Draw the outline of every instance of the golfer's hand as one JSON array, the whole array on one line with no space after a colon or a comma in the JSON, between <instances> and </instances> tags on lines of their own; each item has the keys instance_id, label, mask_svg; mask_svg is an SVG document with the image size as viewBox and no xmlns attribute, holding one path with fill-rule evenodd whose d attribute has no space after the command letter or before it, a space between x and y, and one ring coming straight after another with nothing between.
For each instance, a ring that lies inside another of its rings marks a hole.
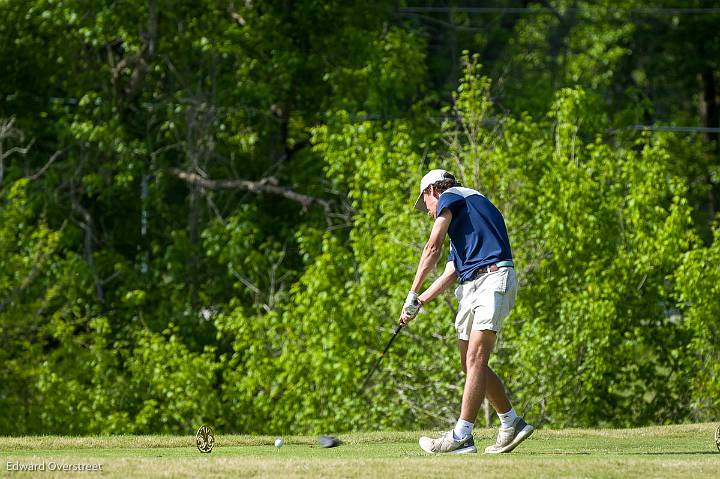
<instances>
[{"instance_id":1,"label":"golfer's hand","mask_svg":"<svg viewBox=\"0 0 720 479\"><path fill-rule=\"evenodd\" d=\"M411 320L415 318L422 304L418 297L417 293L410 291L404 303L402 311L400 315L400 323L404 326L408 324Z\"/></svg>"},{"instance_id":2,"label":"golfer's hand","mask_svg":"<svg viewBox=\"0 0 720 479\"><path fill-rule=\"evenodd\" d=\"M400 325L403 327L407 326L409 323L411 321L415 318L406 316L404 312L402 312L399 319Z\"/></svg>"}]
</instances>

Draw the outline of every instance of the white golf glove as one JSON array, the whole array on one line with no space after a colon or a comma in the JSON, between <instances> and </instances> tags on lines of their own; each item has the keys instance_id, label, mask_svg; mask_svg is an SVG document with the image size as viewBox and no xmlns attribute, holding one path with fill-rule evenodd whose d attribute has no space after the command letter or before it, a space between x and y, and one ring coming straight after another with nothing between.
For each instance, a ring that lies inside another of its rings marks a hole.
<instances>
[{"instance_id":1,"label":"white golf glove","mask_svg":"<svg viewBox=\"0 0 720 479\"><path fill-rule=\"evenodd\" d=\"M418 298L418 294L414 291L410 291L407 297L403 306L403 314L410 319L413 319L417 314L422 304Z\"/></svg>"}]
</instances>

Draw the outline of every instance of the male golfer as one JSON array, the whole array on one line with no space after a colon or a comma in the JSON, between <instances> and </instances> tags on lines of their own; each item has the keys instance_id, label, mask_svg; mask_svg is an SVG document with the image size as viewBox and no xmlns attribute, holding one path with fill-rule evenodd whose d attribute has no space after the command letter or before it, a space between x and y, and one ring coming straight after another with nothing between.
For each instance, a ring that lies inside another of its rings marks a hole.
<instances>
[{"instance_id":1,"label":"male golfer","mask_svg":"<svg viewBox=\"0 0 720 479\"><path fill-rule=\"evenodd\" d=\"M436 168L425 175L420 182L420 194L414 207L427 213L434 219L432 230L422 253L416 275L400 316L401 324L406 325L415 317L420 307L444 291L457 279L460 284L456 291L459 307L455 322L458 338L461 366L466 376L460 417L454 429L435 438L421 437L419 441L421 448L429 453L477 453L472 434L473 425L484 398L487 397L499 416L501 423L496 443L486 448L484 453L503 453L511 451L532 434L534 428L517 415L510 403L502 382L487 365L503 320L509 313L514 304L517 286L509 240L503 216L491 202L477 191L461 186L449 172ZM451 250L444 271L422 294L418 294L425 279L438 262L446 234L450 236Z\"/></svg>"}]
</instances>

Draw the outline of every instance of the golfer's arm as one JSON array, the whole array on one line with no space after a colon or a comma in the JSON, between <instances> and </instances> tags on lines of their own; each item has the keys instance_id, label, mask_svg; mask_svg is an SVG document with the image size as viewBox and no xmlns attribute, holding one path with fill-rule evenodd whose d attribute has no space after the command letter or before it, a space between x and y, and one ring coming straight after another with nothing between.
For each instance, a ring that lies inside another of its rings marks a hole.
<instances>
[{"instance_id":1,"label":"golfer's arm","mask_svg":"<svg viewBox=\"0 0 720 479\"><path fill-rule=\"evenodd\" d=\"M453 261L449 261L446 265L445 269L440 277L439 277L432 283L428 289L419 296L419 299L423 304L428 302L433 299L445 290L457 280L457 276Z\"/></svg>"},{"instance_id":2,"label":"golfer's arm","mask_svg":"<svg viewBox=\"0 0 720 479\"><path fill-rule=\"evenodd\" d=\"M443 242L453 215L448 209L444 209L441 215L435 221L429 238L423 250L416 274L412 286L411 291L419 291L425 279L436 265L441 254Z\"/></svg>"}]
</instances>

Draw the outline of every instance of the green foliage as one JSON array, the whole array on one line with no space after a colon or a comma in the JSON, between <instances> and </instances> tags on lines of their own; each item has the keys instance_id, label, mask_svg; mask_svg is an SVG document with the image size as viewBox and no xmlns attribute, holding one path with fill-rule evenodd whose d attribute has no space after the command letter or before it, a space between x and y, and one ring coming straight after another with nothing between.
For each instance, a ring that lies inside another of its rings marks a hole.
<instances>
[{"instance_id":1,"label":"green foliage","mask_svg":"<svg viewBox=\"0 0 720 479\"><path fill-rule=\"evenodd\" d=\"M37 358L42 358L45 341L37 341L50 326L42 315L59 293L53 286L54 270L59 259L57 251L60 234L49 229L43 220L35 218L27 198L28 184L26 180L18 180L0 191L0 292L0 335L3 345L0 349L0 361L3 365L0 375L0 425L10 431L24 432L23 428L39 431L38 410L40 403L34 399L38 393L37 384L43 364ZM18 418L23 418L24 426L17 428Z\"/></svg>"},{"instance_id":2,"label":"green foliage","mask_svg":"<svg viewBox=\"0 0 720 479\"><path fill-rule=\"evenodd\" d=\"M720 316L720 306L718 299L720 289L720 230L716 229L713 243L707 247L699 247L687 252L682 258L682 265L678 269L674 278L677 283L680 302L679 307L683 313L681 327L691 339L680 348L682 365L685 371L692 371L689 378L691 389L692 410L694 418L714 417L720 410L720 335L718 320Z\"/></svg>"},{"instance_id":3,"label":"green foliage","mask_svg":"<svg viewBox=\"0 0 720 479\"><path fill-rule=\"evenodd\" d=\"M135 407L132 429L140 431L155 431L163 433L190 427L196 424L203 424L220 413L220 402L216 395L207 393L214 389L216 372L220 369L214 354L214 348L207 348L200 354L190 352L177 336L177 331L168 328L162 336L140 330L133 339L134 345L132 354L125 363L129 380L129 391Z\"/></svg>"},{"instance_id":4,"label":"green foliage","mask_svg":"<svg viewBox=\"0 0 720 479\"><path fill-rule=\"evenodd\" d=\"M444 426L456 417L463 380L457 361L452 292L435 301L398 339L366 393L357 390L396 322L431 223L412 209L419 177L430 167L447 167L491 199L505 215L522 284L517 307L506 323L495 364L506 379L517 408L539 425L623 425L706 420L719 412L717 269L720 234L715 226L720 166L717 135L638 132L633 125L658 123L715 126L718 43L714 16L647 12L643 2L557 1L532 14L477 14L461 10L413 13L387 1L206 2L0 1L0 65L0 362L0 427L15 434L183 433L204 421L230 432L290 434L334 430Z\"/></svg>"},{"instance_id":5,"label":"green foliage","mask_svg":"<svg viewBox=\"0 0 720 479\"><path fill-rule=\"evenodd\" d=\"M411 140L404 124L381 125L368 122L351 124L346 112L338 112L328 125L315 130L313 143L327 165L325 172L335 189L346 191L349 204L356 212L349 220L350 235L326 233L317 237L317 255L290 291L291 300L280 311L250 319L239 307L231 316L217 319L223 335L232 334L235 339L231 370L226 371L225 392L229 403L233 397L232 409L239 430L252 430L254 421L264 422L266 430L281 433L296 431L299 425L314 432L336 428L398 427L418 414L420 397L394 399L398 385L384 384L372 390L373 401L357 389L376 356L377 347L396 320L396 298L405 293L399 276L408 273L413 259L412 251L407 248L407 233L417 226L416 219L404 213L409 199L406 195L387 194L399 190L415 176L419 159L411 149ZM386 362L391 365L399 361L416 361L421 365L434 362L421 345L405 345ZM409 386L406 378L399 377L403 389ZM247 417L247 410L252 410L255 417ZM433 324L427 324L424 330L429 331Z\"/></svg>"},{"instance_id":6,"label":"green foliage","mask_svg":"<svg viewBox=\"0 0 720 479\"><path fill-rule=\"evenodd\" d=\"M667 280L683 262L679 252L689 250L694 240L687 190L681 178L670 175L667 142L649 136L639 137L632 145L609 145L603 140L602 123L585 120L598 109L592 98L579 89L560 90L548 117L553 123L533 121L530 117L503 120L500 129L488 123L488 80L480 77L476 58L469 61L454 104L462 121L458 127L446 124L449 152L465 183L479 188L505 212L520 273L521 289L518 305L505 326L504 339L497 366L507 379L519 409L539 423L548 421L557 425L601 423L620 426L628 421L681 421L686 413L688 379L680 368L679 355L687 335L671 313L674 285Z\"/></svg>"}]
</instances>

